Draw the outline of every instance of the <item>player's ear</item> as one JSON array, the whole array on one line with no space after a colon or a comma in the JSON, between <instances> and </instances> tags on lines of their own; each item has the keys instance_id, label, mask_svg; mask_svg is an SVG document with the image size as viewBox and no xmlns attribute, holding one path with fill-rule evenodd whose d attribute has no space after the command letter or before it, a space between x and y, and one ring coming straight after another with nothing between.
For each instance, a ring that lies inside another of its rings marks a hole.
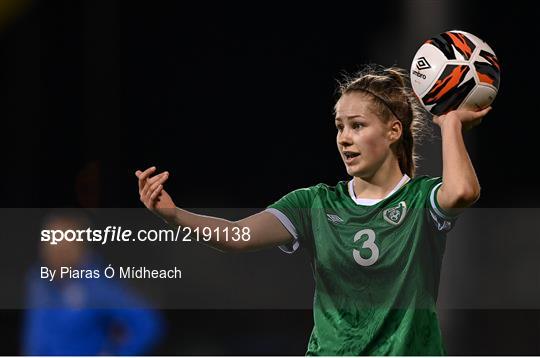
<instances>
[{"instance_id":1,"label":"player's ear","mask_svg":"<svg viewBox=\"0 0 540 358\"><path fill-rule=\"evenodd\" d=\"M402 134L402 124L399 120L395 119L389 122L388 129L388 138L392 144L397 141L398 141Z\"/></svg>"}]
</instances>

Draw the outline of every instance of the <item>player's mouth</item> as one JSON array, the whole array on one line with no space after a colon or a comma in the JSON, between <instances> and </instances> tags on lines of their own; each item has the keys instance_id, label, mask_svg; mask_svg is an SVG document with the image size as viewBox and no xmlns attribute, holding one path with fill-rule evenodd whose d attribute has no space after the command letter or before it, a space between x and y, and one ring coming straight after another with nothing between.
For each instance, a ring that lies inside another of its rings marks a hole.
<instances>
[{"instance_id":1,"label":"player's mouth","mask_svg":"<svg viewBox=\"0 0 540 358\"><path fill-rule=\"evenodd\" d=\"M344 151L343 154L345 162L348 165L352 163L359 155L360 157L360 153L349 151Z\"/></svg>"}]
</instances>

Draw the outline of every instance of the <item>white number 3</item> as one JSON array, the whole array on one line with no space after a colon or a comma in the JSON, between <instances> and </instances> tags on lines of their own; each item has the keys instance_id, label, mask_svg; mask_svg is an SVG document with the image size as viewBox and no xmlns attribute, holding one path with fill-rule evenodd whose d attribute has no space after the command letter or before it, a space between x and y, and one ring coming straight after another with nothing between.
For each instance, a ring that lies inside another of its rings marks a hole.
<instances>
[{"instance_id":1,"label":"white number 3","mask_svg":"<svg viewBox=\"0 0 540 358\"><path fill-rule=\"evenodd\" d=\"M359 265L364 266L370 266L374 264L377 260L379 256L379 249L375 243L375 239L376 235L374 231L370 229L365 229L356 233L354 237L354 242L356 242L362 238L362 236L367 235L368 239L363 243L362 248L365 248L371 250L371 254L369 258L366 259L361 256L359 250L353 249L353 258Z\"/></svg>"}]
</instances>

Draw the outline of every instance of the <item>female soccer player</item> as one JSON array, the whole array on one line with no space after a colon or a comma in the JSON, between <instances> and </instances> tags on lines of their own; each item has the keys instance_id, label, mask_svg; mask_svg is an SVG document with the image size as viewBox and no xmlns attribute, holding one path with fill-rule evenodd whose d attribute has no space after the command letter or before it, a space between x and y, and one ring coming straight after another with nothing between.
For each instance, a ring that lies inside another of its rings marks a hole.
<instances>
[{"instance_id":1,"label":"female soccer player","mask_svg":"<svg viewBox=\"0 0 540 358\"><path fill-rule=\"evenodd\" d=\"M250 241L220 241L211 237L210 245L223 251L246 251L278 246L288 253L302 246L307 250L312 261L316 286L314 304L314 326L308 346L307 355L437 355L445 353L435 308L439 278L446 233L450 230L458 214L479 199L480 185L465 147L462 132L480 123L490 108L478 112L459 110L434 118L441 131L442 139L443 169L442 177L415 176L415 142L424 121L417 97L412 93L405 71L395 68L367 67L358 77L345 81L340 88L340 96L335 106L335 123L337 130L337 146L351 180L338 182L336 186L321 184L291 192L261 212L236 222L195 214L178 208L163 188L168 172L154 175L155 167L137 173L140 197L145 206L173 226L208 227L214 230L250 228Z\"/></svg>"}]
</instances>

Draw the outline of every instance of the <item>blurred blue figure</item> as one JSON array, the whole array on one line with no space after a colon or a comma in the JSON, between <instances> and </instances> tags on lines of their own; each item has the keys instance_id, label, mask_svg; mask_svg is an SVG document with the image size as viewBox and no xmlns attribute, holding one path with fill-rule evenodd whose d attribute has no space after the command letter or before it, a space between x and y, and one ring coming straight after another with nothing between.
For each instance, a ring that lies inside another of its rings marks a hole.
<instances>
[{"instance_id":1,"label":"blurred blue figure","mask_svg":"<svg viewBox=\"0 0 540 358\"><path fill-rule=\"evenodd\" d=\"M23 354L28 355L139 355L150 354L163 334L163 320L157 311L142 308L142 301L118 282L103 276L103 268L96 256L89 253L80 242L62 242L57 245L42 244L40 264L30 270L27 285L27 309L25 313L23 332ZM84 228L83 220L73 216L54 216L46 221L44 228L63 230ZM62 266L77 269L99 270L100 278L85 278L59 279L59 270ZM40 266L45 266L58 271L53 282L40 278Z\"/></svg>"}]
</instances>

